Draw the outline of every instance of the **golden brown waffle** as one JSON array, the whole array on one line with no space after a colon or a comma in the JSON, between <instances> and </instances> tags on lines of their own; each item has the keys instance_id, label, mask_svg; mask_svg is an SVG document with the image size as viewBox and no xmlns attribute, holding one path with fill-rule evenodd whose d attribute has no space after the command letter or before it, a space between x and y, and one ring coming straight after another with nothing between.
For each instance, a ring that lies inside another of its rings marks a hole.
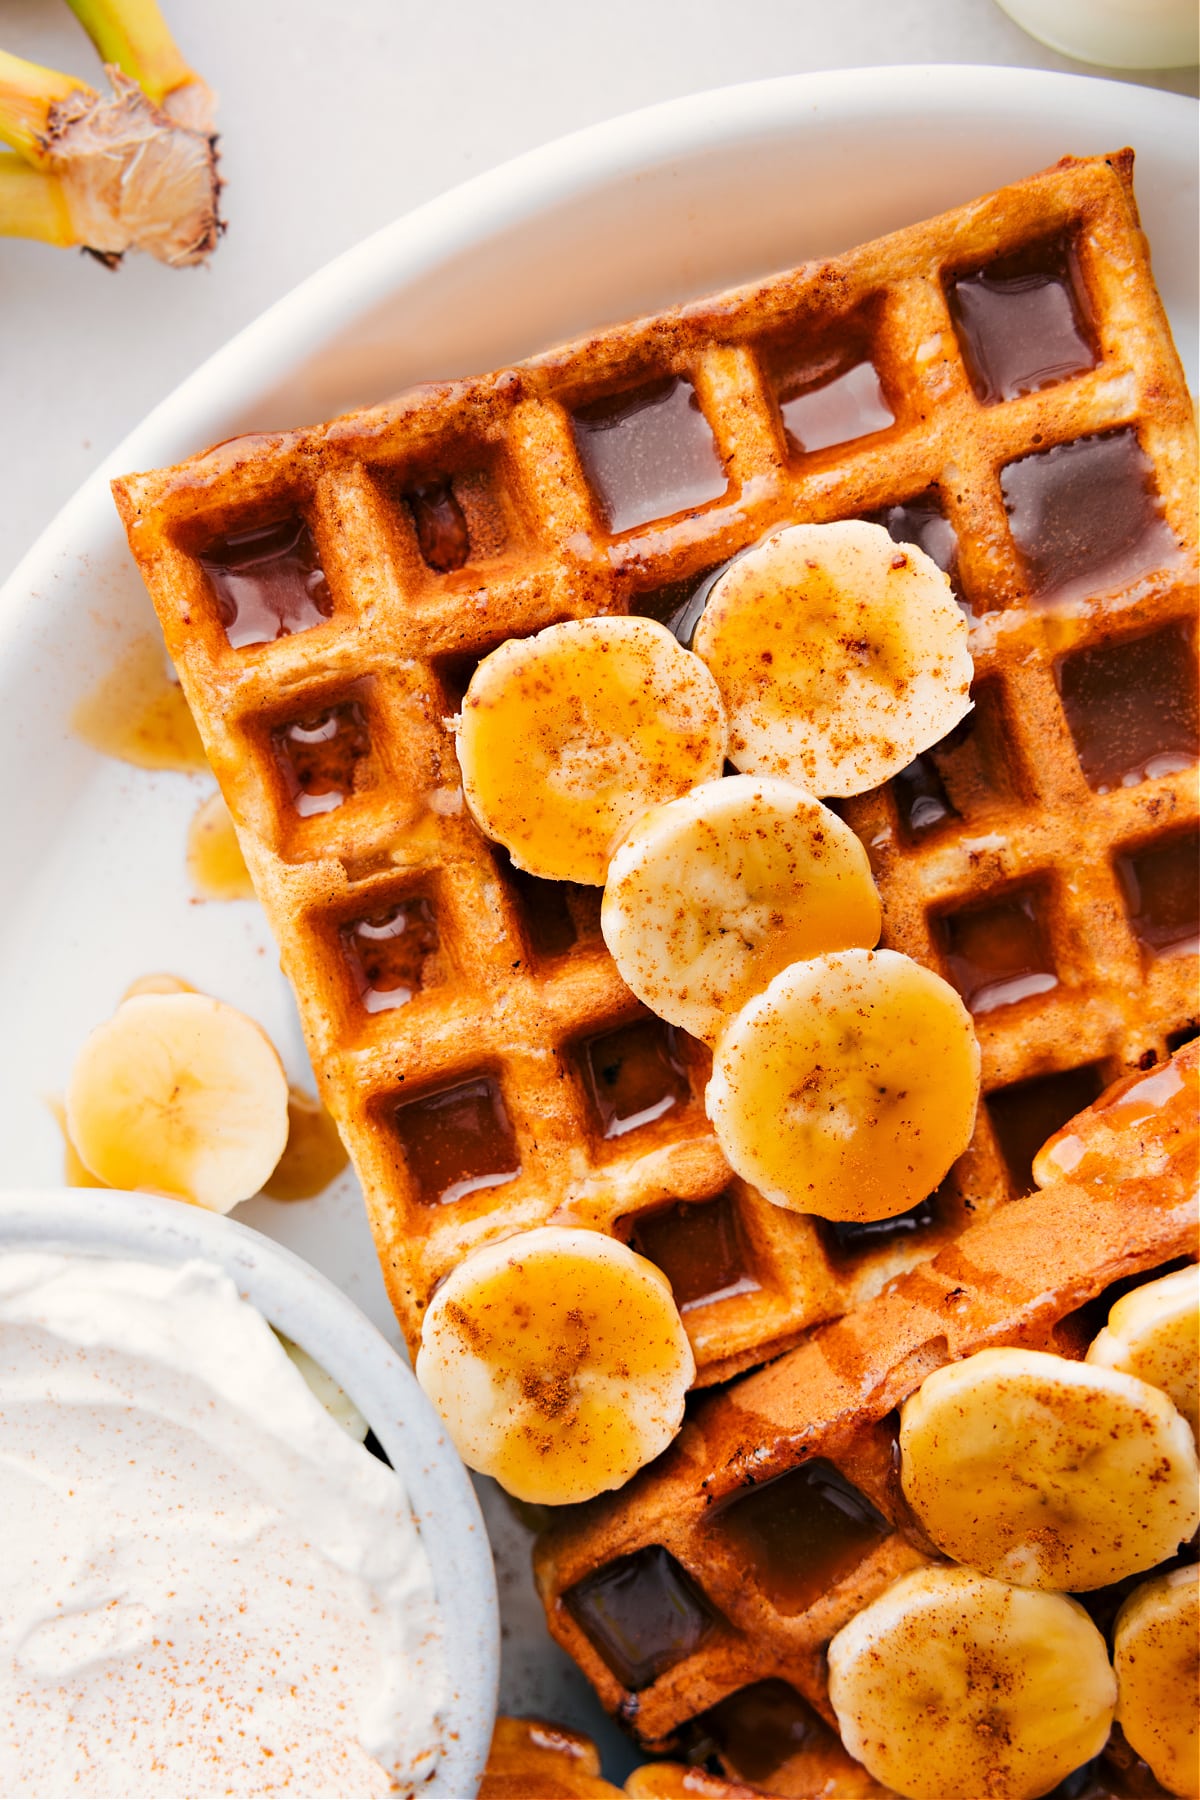
<instances>
[{"instance_id":1,"label":"golden brown waffle","mask_svg":"<svg viewBox=\"0 0 1200 1800\"><path fill-rule=\"evenodd\" d=\"M600 1758L592 1742L577 1733L542 1720L501 1716L496 1721L478 1800L620 1800L621 1790L600 1777Z\"/></svg>"},{"instance_id":2,"label":"golden brown waffle","mask_svg":"<svg viewBox=\"0 0 1200 1800\"><path fill-rule=\"evenodd\" d=\"M573 1510L540 1541L535 1564L551 1630L582 1667L603 1700L649 1745L668 1748L679 1734L713 1744L735 1772L770 1782L768 1718L776 1717L775 1743L794 1744L802 1768L807 1719L816 1738L832 1720L824 1655L833 1633L897 1577L937 1556L905 1503L899 1479L895 1409L934 1369L985 1348L1007 1343L1080 1357L1106 1317L1114 1286L1196 1255L1196 1201L1200 1164L1200 1044L1192 1043L1154 1070L1125 1079L1069 1127L1075 1176L997 1210L877 1297L767 1367L699 1400L672 1449L618 1493ZM1083 1596L1092 1610L1115 1609L1116 1589ZM746 1750L764 1760L747 1768Z\"/></svg>"},{"instance_id":3,"label":"golden brown waffle","mask_svg":"<svg viewBox=\"0 0 1200 1800\"><path fill-rule=\"evenodd\" d=\"M754 1708L734 1747L753 1766L765 1767L772 1756L777 1760L769 1787L712 1771L717 1755L710 1741L698 1741L695 1753L708 1752L707 1762L650 1761L632 1770L621 1789L602 1778L597 1748L579 1733L543 1720L500 1716L497 1721L478 1800L679 1800L898 1800L847 1755L836 1738L808 1711L801 1731L799 1704L785 1696ZM1170 1800L1143 1764L1116 1733L1104 1756L1048 1798L1065 1800Z\"/></svg>"},{"instance_id":4,"label":"golden brown waffle","mask_svg":"<svg viewBox=\"0 0 1200 1800\"><path fill-rule=\"evenodd\" d=\"M715 1774L706 1768L665 1761L646 1763L632 1772L621 1790L601 1777L599 1756L594 1745L579 1733L541 1720L501 1716L497 1721L478 1800L622 1800L623 1795L635 1800L776 1800L793 1789L771 1790ZM886 1793L847 1757L834 1740L837 1758L805 1772L818 1782L793 1791L834 1800L887 1800Z\"/></svg>"},{"instance_id":5,"label":"golden brown waffle","mask_svg":"<svg viewBox=\"0 0 1200 1800\"><path fill-rule=\"evenodd\" d=\"M388 1287L410 1342L437 1280L476 1244L552 1220L582 1222L629 1239L671 1275L706 1383L758 1362L855 1304L1027 1185L1031 1148L1110 1080L1195 1024L1195 896L1194 421L1136 220L1129 151L1074 161L840 257L609 331L485 378L429 386L314 430L233 440L175 469L117 481L115 495L296 992L317 1077L361 1178ZM630 610L676 621L708 573L785 521L877 517L945 562L972 616L978 706L969 724L879 792L843 806L870 848L885 906L885 941L951 974L977 1012L986 1096L972 1145L935 1196L896 1222L837 1228L771 1206L730 1176L702 1111L707 1052L644 1013L621 983L597 933L598 894L520 878L465 816L447 724L476 660L503 640L563 619Z\"/></svg>"}]
</instances>

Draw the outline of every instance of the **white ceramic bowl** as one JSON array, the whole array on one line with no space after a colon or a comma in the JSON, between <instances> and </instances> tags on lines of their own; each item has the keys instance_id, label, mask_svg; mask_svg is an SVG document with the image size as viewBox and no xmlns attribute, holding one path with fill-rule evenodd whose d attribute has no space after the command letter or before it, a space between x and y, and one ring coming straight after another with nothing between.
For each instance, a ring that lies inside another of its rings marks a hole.
<instances>
[{"instance_id":1,"label":"white ceramic bowl","mask_svg":"<svg viewBox=\"0 0 1200 1800\"><path fill-rule=\"evenodd\" d=\"M486 1757L495 1713L499 1644L497 1597L489 1544L470 1481L437 1415L403 1361L345 1295L290 1251L235 1221L169 1200L112 1191L59 1189L0 1192L0 1249L53 1249L172 1263L198 1257L220 1266L268 1321L307 1351L351 1397L402 1478L432 1571L443 1627L449 1697L443 1711L443 1740L436 1773L423 1794L457 1800L476 1793Z\"/></svg>"}]
</instances>

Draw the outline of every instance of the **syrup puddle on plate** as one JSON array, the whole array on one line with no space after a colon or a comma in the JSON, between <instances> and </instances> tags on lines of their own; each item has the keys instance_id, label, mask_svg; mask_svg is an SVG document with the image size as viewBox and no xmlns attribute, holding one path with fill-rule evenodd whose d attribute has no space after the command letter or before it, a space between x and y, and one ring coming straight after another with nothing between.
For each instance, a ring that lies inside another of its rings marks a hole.
<instances>
[{"instance_id":1,"label":"syrup puddle on plate","mask_svg":"<svg viewBox=\"0 0 1200 1800\"><path fill-rule=\"evenodd\" d=\"M194 721L180 686L172 678L160 640L148 633L133 639L109 673L77 704L70 721L72 730L87 744L103 754L145 769L193 772L208 770L208 762Z\"/></svg>"},{"instance_id":2,"label":"syrup puddle on plate","mask_svg":"<svg viewBox=\"0 0 1200 1800\"><path fill-rule=\"evenodd\" d=\"M206 900L230 901L254 898L254 892L231 816L219 791L206 798L194 815L188 830L186 860L189 877L197 897Z\"/></svg>"}]
</instances>

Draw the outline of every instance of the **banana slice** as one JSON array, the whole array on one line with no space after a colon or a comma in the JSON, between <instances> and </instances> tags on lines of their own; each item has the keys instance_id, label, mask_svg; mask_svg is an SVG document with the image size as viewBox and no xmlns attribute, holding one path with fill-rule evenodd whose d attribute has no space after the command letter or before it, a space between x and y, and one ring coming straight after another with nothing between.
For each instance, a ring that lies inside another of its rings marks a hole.
<instances>
[{"instance_id":1,"label":"banana slice","mask_svg":"<svg viewBox=\"0 0 1200 1800\"><path fill-rule=\"evenodd\" d=\"M76 1061L66 1098L68 1131L85 1165L109 1186L161 1192L223 1213L260 1190L285 1148L288 1130L288 1086L278 1055L259 1025L235 1009L197 992L135 994L89 1036Z\"/></svg>"},{"instance_id":2,"label":"banana slice","mask_svg":"<svg viewBox=\"0 0 1200 1800\"><path fill-rule=\"evenodd\" d=\"M126 989L122 996L122 1001L143 995L159 995L197 991L192 985L182 978L167 972L155 972L135 978Z\"/></svg>"},{"instance_id":3,"label":"banana slice","mask_svg":"<svg viewBox=\"0 0 1200 1800\"><path fill-rule=\"evenodd\" d=\"M1128 1374L1024 1348L988 1349L932 1373L901 1409L901 1480L906 1497L933 1542L948 1555L988 1574L1035 1588L1088 1591L1151 1568L1190 1537L1200 1519L1197 1455L1186 1423L1162 1393Z\"/></svg>"},{"instance_id":4,"label":"banana slice","mask_svg":"<svg viewBox=\"0 0 1200 1800\"><path fill-rule=\"evenodd\" d=\"M1113 1305L1107 1323L1085 1353L1087 1363L1124 1371L1163 1391L1190 1424L1195 1437L1200 1438L1200 1404L1198 1400L1198 1365L1200 1361L1200 1266L1194 1265L1130 1291Z\"/></svg>"},{"instance_id":5,"label":"banana slice","mask_svg":"<svg viewBox=\"0 0 1200 1800\"><path fill-rule=\"evenodd\" d=\"M792 964L730 1022L717 1045L705 1106L732 1169L778 1205L836 1220L873 1221L901 1213L929 1195L970 1140L979 1095L980 1055L970 1017L957 993L941 978L897 952L853 949Z\"/></svg>"},{"instance_id":6,"label":"banana slice","mask_svg":"<svg viewBox=\"0 0 1200 1800\"><path fill-rule=\"evenodd\" d=\"M370 1428L367 1420L347 1394L322 1365L303 1348L277 1329L273 1328L287 1355L300 1372L309 1388L325 1409L351 1438L360 1443L364 1443Z\"/></svg>"},{"instance_id":7,"label":"banana slice","mask_svg":"<svg viewBox=\"0 0 1200 1800\"><path fill-rule=\"evenodd\" d=\"M1100 1751L1109 1735L1117 1688L1102 1636L1079 1603L1062 1595L1033 1592L962 1569L927 1567L902 1577L833 1636L828 1652L830 1696L846 1748L884 1785L915 1800L1034 1800Z\"/></svg>"},{"instance_id":8,"label":"banana slice","mask_svg":"<svg viewBox=\"0 0 1200 1800\"><path fill-rule=\"evenodd\" d=\"M620 1485L667 1446L682 1422L684 1398L696 1372L692 1352L666 1279L655 1266L618 1241L584 1230L544 1226L473 1252L440 1286L426 1314L415 1367L418 1380L445 1420L460 1455L470 1467L492 1475L517 1499L552 1504L580 1501Z\"/></svg>"},{"instance_id":9,"label":"banana slice","mask_svg":"<svg viewBox=\"0 0 1200 1800\"><path fill-rule=\"evenodd\" d=\"M797 787L769 778L737 776L704 785L643 815L620 845L609 868L602 909L602 934L628 987L659 1016L711 1043L736 1010L790 963L828 951L877 943L882 913L865 851L855 834L837 816Z\"/></svg>"},{"instance_id":10,"label":"banana slice","mask_svg":"<svg viewBox=\"0 0 1200 1800\"><path fill-rule=\"evenodd\" d=\"M637 617L606 617L554 625L525 640L509 640L479 664L471 680L457 725L457 747L467 804L481 831L507 848L518 867L537 876L603 886L612 851L631 823L648 809L722 773L728 729L717 685L704 665L659 623Z\"/></svg>"},{"instance_id":11,"label":"banana slice","mask_svg":"<svg viewBox=\"0 0 1200 1800\"><path fill-rule=\"evenodd\" d=\"M1200 1747L1198 1743L1197 1687L1200 1670L1200 1568L1192 1565L1176 1568L1139 1586L1126 1600L1117 1615L1114 1634L1114 1663L1118 1686L1117 1717L1131 1746L1149 1765L1156 1779L1174 1795L1195 1796L1200 1790Z\"/></svg>"},{"instance_id":12,"label":"banana slice","mask_svg":"<svg viewBox=\"0 0 1200 1800\"><path fill-rule=\"evenodd\" d=\"M857 795L887 780L946 734L969 712L972 669L965 618L942 571L918 547L896 544L882 526L846 521L827 525L796 525L780 531L734 563L713 588L692 643L716 677L731 724L730 759L742 771L783 777L820 796Z\"/></svg>"}]
</instances>

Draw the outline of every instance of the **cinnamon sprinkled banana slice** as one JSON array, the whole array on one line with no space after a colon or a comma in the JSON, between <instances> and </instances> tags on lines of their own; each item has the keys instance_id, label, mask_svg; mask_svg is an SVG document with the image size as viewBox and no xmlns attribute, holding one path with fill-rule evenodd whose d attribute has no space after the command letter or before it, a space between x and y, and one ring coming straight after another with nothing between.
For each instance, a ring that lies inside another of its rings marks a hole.
<instances>
[{"instance_id":1,"label":"cinnamon sprinkled banana slice","mask_svg":"<svg viewBox=\"0 0 1200 1800\"><path fill-rule=\"evenodd\" d=\"M1146 1760L1158 1781L1173 1794L1192 1797L1200 1791L1200 1745L1198 1741L1197 1689L1200 1672L1200 1569L1195 1564L1176 1568L1141 1585L1126 1599L1117 1616L1114 1635L1114 1663L1118 1685L1117 1715L1129 1744Z\"/></svg>"},{"instance_id":2,"label":"cinnamon sprinkled banana slice","mask_svg":"<svg viewBox=\"0 0 1200 1800\"><path fill-rule=\"evenodd\" d=\"M474 1252L441 1284L426 1314L415 1367L418 1380L444 1418L460 1455L470 1467L492 1475L517 1499L552 1504L580 1501L620 1485L667 1446L682 1422L684 1398L696 1372L692 1352L666 1279L655 1266L618 1241L584 1230L543 1226Z\"/></svg>"},{"instance_id":3,"label":"cinnamon sprinkled banana slice","mask_svg":"<svg viewBox=\"0 0 1200 1800\"><path fill-rule=\"evenodd\" d=\"M288 1136L288 1084L277 1054L259 1025L232 1007L193 991L169 991L136 993L88 1037L74 1066L66 1098L68 1134L85 1165L108 1186L160 1192L222 1213L259 1191L279 1160Z\"/></svg>"},{"instance_id":4,"label":"cinnamon sprinkled banana slice","mask_svg":"<svg viewBox=\"0 0 1200 1800\"><path fill-rule=\"evenodd\" d=\"M1113 1305L1107 1323L1086 1352L1086 1362L1130 1373L1164 1392L1191 1426L1194 1436L1200 1437L1200 1409L1198 1405L1198 1365L1200 1361L1200 1266L1194 1265L1132 1290Z\"/></svg>"},{"instance_id":5,"label":"cinnamon sprinkled banana slice","mask_svg":"<svg viewBox=\"0 0 1200 1800\"><path fill-rule=\"evenodd\" d=\"M788 783L761 777L738 776L706 784L645 814L631 829L610 865L602 909L602 933L626 984L657 1015L703 1039L714 1041L730 1015L790 963L824 952L876 943L882 914L865 850L849 827L812 797Z\"/></svg>"},{"instance_id":6,"label":"cinnamon sprinkled banana slice","mask_svg":"<svg viewBox=\"0 0 1200 1800\"><path fill-rule=\"evenodd\" d=\"M903 1212L934 1191L971 1136L979 1094L980 1054L969 1015L957 993L942 979L898 952L853 949L792 964L732 1019L718 1043L705 1106L732 1169L778 1205L836 1220L873 1221Z\"/></svg>"},{"instance_id":7,"label":"cinnamon sprinkled banana slice","mask_svg":"<svg viewBox=\"0 0 1200 1800\"><path fill-rule=\"evenodd\" d=\"M847 520L833 524L792 526L773 535L733 564L713 587L692 644L714 673L730 719L730 759L742 771L783 777L820 796L857 795L885 781L947 734L969 711L972 669L965 618L942 571L918 547L896 544L882 526Z\"/></svg>"},{"instance_id":8,"label":"cinnamon sprinkled banana slice","mask_svg":"<svg viewBox=\"0 0 1200 1800\"><path fill-rule=\"evenodd\" d=\"M1095 1589L1155 1566L1191 1536L1200 1518L1197 1456L1188 1425L1162 1393L1130 1375L1023 1348L987 1349L932 1373L901 1409L901 1481L907 1499L934 1543L946 1554L983 1572L1031 1587L1077 1591Z\"/></svg>"},{"instance_id":9,"label":"cinnamon sprinkled banana slice","mask_svg":"<svg viewBox=\"0 0 1200 1800\"><path fill-rule=\"evenodd\" d=\"M1029 1591L964 1569L928 1567L902 1577L835 1634L828 1651L830 1696L846 1747L885 1787L917 1800L1034 1800L1100 1751L1109 1735L1117 1688L1102 1636L1081 1606L1066 1596Z\"/></svg>"},{"instance_id":10,"label":"cinnamon sprinkled banana slice","mask_svg":"<svg viewBox=\"0 0 1200 1800\"><path fill-rule=\"evenodd\" d=\"M603 886L611 853L632 822L648 809L720 774L725 759L727 725L717 685L703 663L654 620L632 617L606 617L554 625L525 640L509 640L479 664L469 684L457 725L457 747L467 805L484 834L506 846L517 866L537 876Z\"/></svg>"}]
</instances>

